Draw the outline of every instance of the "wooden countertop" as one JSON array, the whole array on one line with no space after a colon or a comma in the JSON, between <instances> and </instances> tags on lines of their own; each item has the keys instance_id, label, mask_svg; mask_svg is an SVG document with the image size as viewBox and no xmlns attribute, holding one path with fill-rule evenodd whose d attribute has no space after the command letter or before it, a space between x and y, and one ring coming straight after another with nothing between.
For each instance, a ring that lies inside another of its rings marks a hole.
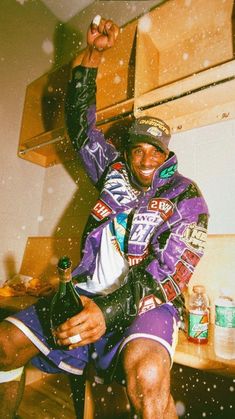
<instances>
[{"instance_id":1,"label":"wooden countertop","mask_svg":"<svg viewBox=\"0 0 235 419\"><path fill-rule=\"evenodd\" d=\"M194 343L188 341L186 333L182 331L179 332L179 339L174 358L174 362L182 365L207 371L208 372L229 376L235 376L235 360L227 360L217 356L214 351L214 324L211 324L209 330L209 336L208 343L202 345Z\"/></svg>"},{"instance_id":2,"label":"wooden countertop","mask_svg":"<svg viewBox=\"0 0 235 419\"><path fill-rule=\"evenodd\" d=\"M174 360L176 363L193 368L204 370L212 373L229 376L235 376L235 360L226 360L215 355L213 344L214 326L212 323L209 330L209 339L208 343L203 345L192 343L187 340L187 335L182 331L179 332L179 340L176 349ZM9 310L15 310L17 311L30 305L37 301L37 298L32 296L27 295L27 296L0 298L0 309Z\"/></svg>"}]
</instances>

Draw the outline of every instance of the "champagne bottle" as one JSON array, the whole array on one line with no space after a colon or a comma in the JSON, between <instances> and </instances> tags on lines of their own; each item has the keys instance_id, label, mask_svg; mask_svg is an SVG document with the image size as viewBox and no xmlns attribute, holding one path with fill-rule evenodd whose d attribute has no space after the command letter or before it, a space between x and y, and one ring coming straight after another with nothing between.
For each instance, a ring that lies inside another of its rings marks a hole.
<instances>
[{"instance_id":1,"label":"champagne bottle","mask_svg":"<svg viewBox=\"0 0 235 419\"><path fill-rule=\"evenodd\" d=\"M75 289L72 280L71 270L72 264L70 258L65 256L61 258L60 257L57 267L60 282L58 291L57 291L52 300L50 310L50 320L51 330L56 329L59 325L75 315L82 311L83 305L79 295Z\"/></svg>"}]
</instances>

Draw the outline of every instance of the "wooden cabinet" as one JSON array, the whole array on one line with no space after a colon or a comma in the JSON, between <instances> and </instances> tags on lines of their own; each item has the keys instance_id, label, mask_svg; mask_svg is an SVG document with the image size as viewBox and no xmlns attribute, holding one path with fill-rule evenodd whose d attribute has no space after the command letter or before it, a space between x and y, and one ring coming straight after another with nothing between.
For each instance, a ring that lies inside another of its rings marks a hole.
<instances>
[{"instance_id":1,"label":"wooden cabinet","mask_svg":"<svg viewBox=\"0 0 235 419\"><path fill-rule=\"evenodd\" d=\"M173 133L218 122L222 120L235 118L235 62L233 58L233 47L232 20L233 0L206 0L189 1L181 0L167 2L139 20L136 53L135 101L134 112L136 118L142 115L149 115L161 118L169 124ZM151 28L146 31L146 27Z\"/></svg>"},{"instance_id":2,"label":"wooden cabinet","mask_svg":"<svg viewBox=\"0 0 235 419\"><path fill-rule=\"evenodd\" d=\"M74 153L66 133L64 117L64 103L68 81L70 76L70 67L69 64L46 74L34 81L27 87L21 127L19 146L18 154L20 157L45 167L73 158ZM134 81L135 57L135 38L137 21L133 21L121 29L118 43L112 49L105 51L98 73L97 80L97 120L100 127L105 132L114 124L117 119L124 119L133 113ZM83 53L81 51L81 61Z\"/></svg>"},{"instance_id":3,"label":"wooden cabinet","mask_svg":"<svg viewBox=\"0 0 235 419\"><path fill-rule=\"evenodd\" d=\"M109 135L110 130L114 131L118 120L123 126L133 114L137 117L144 114L160 117L168 122L174 132L212 123L228 118L235 118L235 64L233 60L232 23L233 0L196 0L169 0L142 17L131 22L121 29L120 35L115 47L105 52L97 75L97 122L101 129ZM19 156L46 167L73 158L74 153L66 134L64 118L64 102L69 74L69 64L43 76L27 86L19 146Z\"/></svg>"}]
</instances>

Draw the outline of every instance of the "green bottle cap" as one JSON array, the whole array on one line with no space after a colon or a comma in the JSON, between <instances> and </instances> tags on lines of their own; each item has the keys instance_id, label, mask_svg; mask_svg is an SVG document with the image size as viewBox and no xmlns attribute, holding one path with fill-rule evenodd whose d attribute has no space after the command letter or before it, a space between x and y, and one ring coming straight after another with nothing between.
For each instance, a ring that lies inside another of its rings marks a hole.
<instances>
[{"instance_id":1,"label":"green bottle cap","mask_svg":"<svg viewBox=\"0 0 235 419\"><path fill-rule=\"evenodd\" d=\"M63 257L59 259L58 264L58 268L63 269L63 270L67 269L71 267L71 261L69 257L65 256L63 256Z\"/></svg>"}]
</instances>

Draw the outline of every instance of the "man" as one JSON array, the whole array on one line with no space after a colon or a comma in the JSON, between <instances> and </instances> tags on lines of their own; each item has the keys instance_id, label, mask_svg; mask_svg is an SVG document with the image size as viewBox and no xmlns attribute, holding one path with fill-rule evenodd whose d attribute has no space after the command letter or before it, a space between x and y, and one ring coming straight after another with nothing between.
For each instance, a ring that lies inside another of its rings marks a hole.
<instances>
[{"instance_id":1,"label":"man","mask_svg":"<svg viewBox=\"0 0 235 419\"><path fill-rule=\"evenodd\" d=\"M72 77L68 91L66 109L68 133L75 148L78 152L90 177L100 191L100 196L92 211L85 230L83 241L83 256L80 263L73 273L84 305L83 311L60 326L54 333L59 345L67 345L69 350L63 351L53 346L53 340L48 323L49 303L41 299L36 305L6 319L0 326L0 367L3 371L0 376L3 388L7 391L11 387L16 394L21 367L30 359L40 368L49 372L65 371L79 376L89 361L94 363L98 374L107 381L114 378L126 385L128 396L137 414L146 419L177 417L173 400L170 394L170 370L177 338L178 325L184 304L182 294L203 251L208 215L207 207L195 183L177 173L177 160L175 154L169 151L170 130L166 123L158 118L142 117L132 123L122 156L111 144L106 142L103 135L95 126L95 107L96 75L103 51L113 46L118 36L118 28L111 20L97 19L89 28L87 38L87 48L80 67L75 60Z\"/></svg>"}]
</instances>

